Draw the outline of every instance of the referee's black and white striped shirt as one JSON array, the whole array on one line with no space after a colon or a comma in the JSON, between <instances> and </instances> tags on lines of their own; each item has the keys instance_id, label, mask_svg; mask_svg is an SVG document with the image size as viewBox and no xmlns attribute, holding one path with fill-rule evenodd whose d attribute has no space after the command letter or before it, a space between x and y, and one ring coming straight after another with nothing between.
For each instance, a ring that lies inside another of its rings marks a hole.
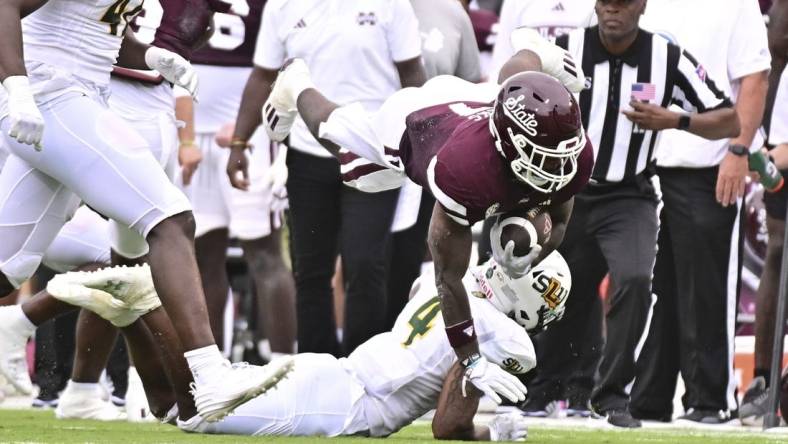
<instances>
[{"instance_id":1,"label":"referee's black and white striped shirt","mask_svg":"<svg viewBox=\"0 0 788 444\"><path fill-rule=\"evenodd\" d=\"M641 173L653 163L654 148L658 134L653 131L639 129L622 114L620 110L631 109L629 105L633 84L645 84L649 90L654 87L652 103L667 107L674 103L688 112L702 112L716 108L733 106L731 102L706 74L704 70L690 54L660 36L641 30L631 47L622 55L609 54L600 41L598 25L585 29L579 29L557 38L556 43L571 53L577 62L582 60L582 68L586 76L586 88L579 95L583 124L594 147L596 158L590 183L615 183L632 178Z\"/></svg>"}]
</instances>

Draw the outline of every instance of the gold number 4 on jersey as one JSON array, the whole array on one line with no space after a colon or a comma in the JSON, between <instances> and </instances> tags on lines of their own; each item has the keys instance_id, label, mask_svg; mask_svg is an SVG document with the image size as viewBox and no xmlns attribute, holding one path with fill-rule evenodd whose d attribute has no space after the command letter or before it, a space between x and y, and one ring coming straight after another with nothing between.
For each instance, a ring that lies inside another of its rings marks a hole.
<instances>
[{"instance_id":1,"label":"gold number 4 on jersey","mask_svg":"<svg viewBox=\"0 0 788 444\"><path fill-rule=\"evenodd\" d=\"M117 0L110 6L100 20L101 22L108 23L110 27L110 34L121 36L123 35L128 24L133 18L137 14L142 10L142 4L138 5L130 11L126 11L126 9L131 0ZM124 22L122 27L120 27L121 22Z\"/></svg>"},{"instance_id":2,"label":"gold number 4 on jersey","mask_svg":"<svg viewBox=\"0 0 788 444\"><path fill-rule=\"evenodd\" d=\"M438 296L435 296L420 306L409 320L408 323L411 328L411 330L406 341L401 344L405 347L410 346L415 338L421 337L428 333L434 324L435 318L440 312L440 300Z\"/></svg>"}]
</instances>

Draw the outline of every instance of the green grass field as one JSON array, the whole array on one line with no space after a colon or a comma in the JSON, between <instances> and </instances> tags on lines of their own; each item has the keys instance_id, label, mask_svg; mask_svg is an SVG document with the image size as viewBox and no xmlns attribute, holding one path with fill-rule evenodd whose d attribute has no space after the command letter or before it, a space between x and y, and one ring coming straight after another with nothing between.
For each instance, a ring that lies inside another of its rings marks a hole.
<instances>
[{"instance_id":1,"label":"green grass field","mask_svg":"<svg viewBox=\"0 0 788 444\"><path fill-rule=\"evenodd\" d=\"M256 441L297 444L318 442L330 443L360 442L366 438L283 438L195 435L182 433L174 427L155 424L135 424L123 422L105 423L90 421L57 421L51 411L11 410L0 410L0 443L207 443L240 443ZM788 443L786 436L771 436L765 434L651 429L634 431L600 430L577 428L555 428L533 427L529 430L528 443L585 443L602 444L647 443L652 444L673 443ZM394 443L420 443L433 442L428 423L418 423L385 440Z\"/></svg>"}]
</instances>

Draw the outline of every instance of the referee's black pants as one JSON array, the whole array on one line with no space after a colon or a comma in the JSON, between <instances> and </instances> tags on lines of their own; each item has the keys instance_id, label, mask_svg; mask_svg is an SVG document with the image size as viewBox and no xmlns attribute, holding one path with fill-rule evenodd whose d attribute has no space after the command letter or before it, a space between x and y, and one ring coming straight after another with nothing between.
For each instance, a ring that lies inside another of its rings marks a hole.
<instances>
[{"instance_id":1,"label":"referee's black pants","mask_svg":"<svg viewBox=\"0 0 788 444\"><path fill-rule=\"evenodd\" d=\"M597 370L598 377L591 396L591 405L598 412L629 408L629 387L635 376L635 363L645 338L653 304L651 281L655 259L658 224L657 214L658 199L649 179L644 176L639 176L631 182L601 187L590 186L576 198L570 226L574 228L567 236L561 248L567 258L573 277L573 289L568 302L590 308L572 311L572 318L564 317L560 324L590 335L595 329L589 323L599 323L599 318L594 316L593 304L598 304L597 287L606 267L611 277L613 291L609 293L605 340ZM580 346L584 353L593 353L594 338L588 336ZM582 368L581 373L587 373L592 369ZM588 360L587 356L577 357Z\"/></svg>"},{"instance_id":2,"label":"referee's black pants","mask_svg":"<svg viewBox=\"0 0 788 444\"><path fill-rule=\"evenodd\" d=\"M387 248L390 240L390 231L399 191L395 190L378 193L364 193L344 185L341 180L338 160L334 158L323 158L290 149L287 155L289 174L287 184L292 257L296 290L297 335L299 352L329 353L338 356L347 355L367 339L385 330ZM331 283L337 254L341 254L345 287L345 320L342 345L337 340Z\"/></svg>"},{"instance_id":3,"label":"referee's black pants","mask_svg":"<svg viewBox=\"0 0 788 444\"><path fill-rule=\"evenodd\" d=\"M632 413L645 418L671 417L678 371L682 374L686 389L682 399L685 409L735 411L737 407L733 369L733 346L738 293L740 285L742 236L741 213L737 206L723 207L715 200L717 167L700 169L678 168L658 168L664 203L657 264L654 279L654 292L658 298L648 338L638 365L637 378L632 391Z\"/></svg>"}]
</instances>

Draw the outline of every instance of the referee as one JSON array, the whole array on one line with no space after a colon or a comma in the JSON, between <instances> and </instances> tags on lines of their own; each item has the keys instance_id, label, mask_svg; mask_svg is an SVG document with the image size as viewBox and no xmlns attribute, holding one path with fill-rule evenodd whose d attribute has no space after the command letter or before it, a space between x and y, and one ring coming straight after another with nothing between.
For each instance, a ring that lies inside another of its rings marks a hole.
<instances>
[{"instance_id":1,"label":"referee","mask_svg":"<svg viewBox=\"0 0 788 444\"><path fill-rule=\"evenodd\" d=\"M573 212L561 250L571 269L574 283L563 321L537 339L538 359L542 368L562 369L549 361L570 358L565 368L573 368L572 360L582 359L587 343L600 335L599 317L588 315L600 312L596 288L606 272L610 273L613 283L606 319L606 339L598 369L598 379L591 395L591 408L611 424L620 427L640 427L640 422L629 413L629 387L635 375L635 361L644 341L654 300L651 293L651 278L655 261L660 197L653 178L653 153L659 129L678 128L706 138L734 137L739 131L738 119L731 103L700 70L692 57L664 39L639 28L639 19L646 6L646 0L598 0L595 5L599 26L574 31L558 38L556 43L582 62L582 68L587 76L587 88L578 95L584 126L595 148L596 160L589 186L576 197ZM681 114L666 109L675 103L687 112Z\"/></svg>"}]
</instances>

